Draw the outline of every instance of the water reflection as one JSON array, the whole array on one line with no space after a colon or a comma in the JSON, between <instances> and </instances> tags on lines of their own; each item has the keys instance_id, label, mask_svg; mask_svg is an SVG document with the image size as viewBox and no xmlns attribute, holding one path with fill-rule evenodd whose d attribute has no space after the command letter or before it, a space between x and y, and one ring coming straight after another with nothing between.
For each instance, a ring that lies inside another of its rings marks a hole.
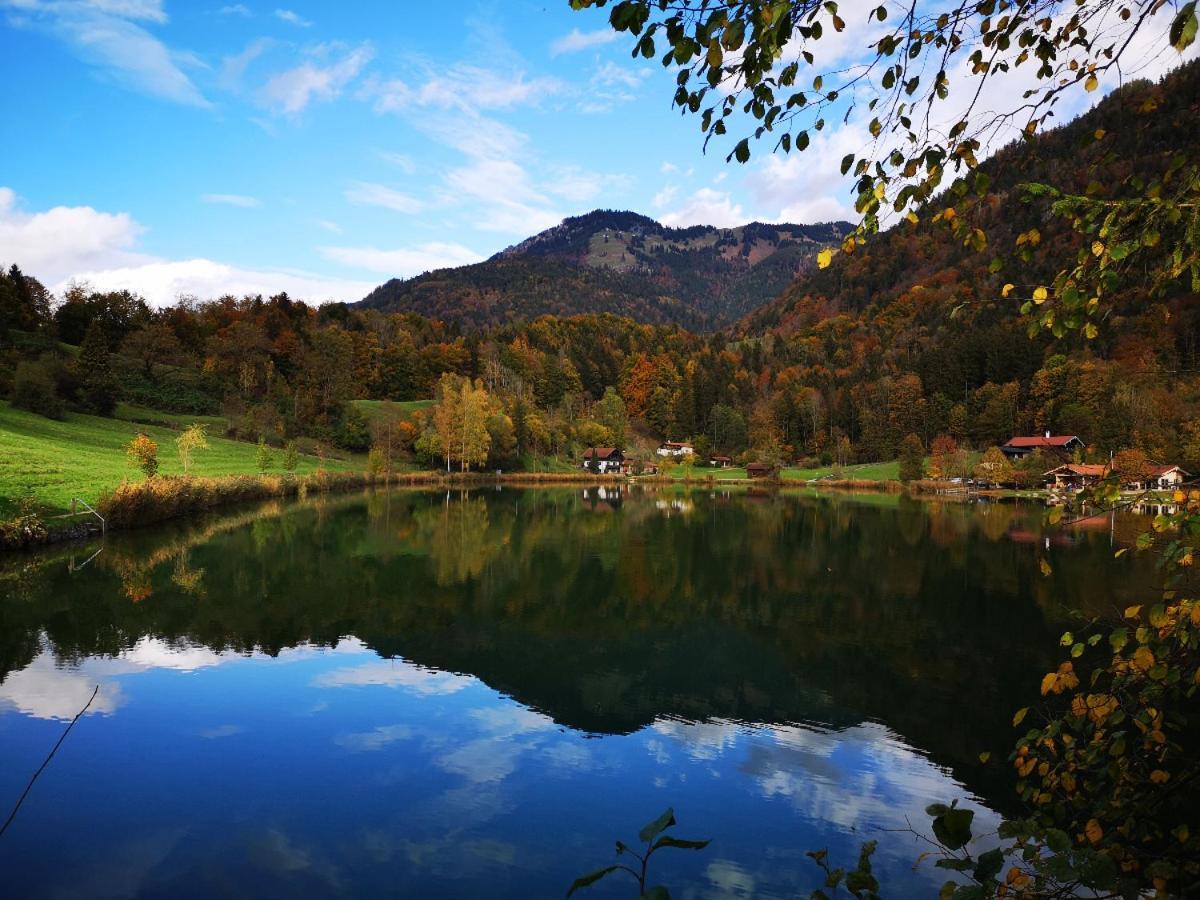
<instances>
[{"instance_id":1,"label":"water reflection","mask_svg":"<svg viewBox=\"0 0 1200 900\"><path fill-rule=\"evenodd\" d=\"M68 564L92 553L76 549L0 562L0 801L13 796L98 683L101 692L0 847L13 896L283 894L557 895L574 876L603 860L612 840L672 804L690 833L715 839L709 852L662 860L663 874L685 897L788 896L814 886L804 851L826 845L851 860L864 836L881 836L880 869L907 892L942 880L910 867L922 848L892 830L923 822L927 803L975 793L996 808L1011 795L1006 772L979 766L978 751L1007 746L1010 720L1052 658L1069 610L1122 607L1152 574L1147 560L1113 560L1109 546L1128 526L1120 521L1063 535L1041 531L1039 510L1006 504L914 504L892 497L826 498L669 489L614 492L387 493L273 506L159 532L112 536L86 569ZM1038 555L1050 555L1055 574L1041 576Z\"/></svg>"}]
</instances>

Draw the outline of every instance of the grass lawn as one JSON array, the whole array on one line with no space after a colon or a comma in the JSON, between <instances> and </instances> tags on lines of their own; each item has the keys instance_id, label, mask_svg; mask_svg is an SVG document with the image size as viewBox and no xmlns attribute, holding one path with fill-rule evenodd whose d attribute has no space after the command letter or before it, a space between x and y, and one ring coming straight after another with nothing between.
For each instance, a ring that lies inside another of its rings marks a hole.
<instances>
[{"instance_id":1,"label":"grass lawn","mask_svg":"<svg viewBox=\"0 0 1200 900\"><path fill-rule=\"evenodd\" d=\"M417 412L433 406L434 400L414 400L412 401L391 401L397 409L403 419L410 419ZM377 415L386 401L378 400L355 400L351 401L369 420Z\"/></svg>"},{"instance_id":2,"label":"grass lawn","mask_svg":"<svg viewBox=\"0 0 1200 900\"><path fill-rule=\"evenodd\" d=\"M173 428L183 429L192 424L206 424L210 434L223 432L227 426L227 420L222 416L172 413L126 403L119 403L114 412L114 418L134 423L149 425L168 425Z\"/></svg>"},{"instance_id":3,"label":"grass lawn","mask_svg":"<svg viewBox=\"0 0 1200 900\"><path fill-rule=\"evenodd\" d=\"M159 471L163 474L182 474L175 442L178 431L155 425L136 425L129 421L68 413L65 420L56 421L14 408L0 400L0 515L10 511L13 500L32 487L39 504L48 511L66 511L73 496L95 503L101 493L126 479L141 480L141 473L126 463L125 447L138 429L144 431L159 444ZM256 473L256 445L209 435L209 449L195 453L192 474L212 476ZM329 471L360 469L361 461L330 459L325 460ZM297 471L300 475L316 470L317 458L301 455ZM281 451L273 449L274 464L268 472L282 473ZM156 421L168 421L173 415L149 410ZM206 417L180 416L181 425Z\"/></svg>"},{"instance_id":4,"label":"grass lawn","mask_svg":"<svg viewBox=\"0 0 1200 900\"><path fill-rule=\"evenodd\" d=\"M895 460L891 461L844 466L839 475L833 466L810 469L785 468L780 475L785 480L800 480L807 481L830 476L850 480L865 480L874 481L895 480L899 479L899 462Z\"/></svg>"}]
</instances>

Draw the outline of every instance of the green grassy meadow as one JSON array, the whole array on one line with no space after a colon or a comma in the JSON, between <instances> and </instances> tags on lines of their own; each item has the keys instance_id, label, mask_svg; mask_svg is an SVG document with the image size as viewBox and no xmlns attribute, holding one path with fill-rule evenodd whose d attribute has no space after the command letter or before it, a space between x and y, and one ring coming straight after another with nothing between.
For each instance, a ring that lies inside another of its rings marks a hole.
<instances>
[{"instance_id":1,"label":"green grassy meadow","mask_svg":"<svg viewBox=\"0 0 1200 900\"><path fill-rule=\"evenodd\" d=\"M180 429L194 421L210 424L209 449L195 452L191 473L206 476L257 474L257 445L214 436L214 417L178 415L129 407L119 408L120 420L70 413L60 422L12 408L6 401L0 401L0 514L6 513L23 493L31 488L39 505L47 512L67 510L73 497L95 503L101 493L118 485L123 479L142 480L142 473L127 462L125 447L138 430L146 432L159 446L159 472L164 475L183 474L175 442L179 431L159 425L135 424L135 416L156 421L176 421ZM362 461L328 458L324 465L329 472L360 469ZM317 457L301 455L296 473L305 474L317 470ZM267 472L282 473L282 451L273 448L273 465Z\"/></svg>"}]
</instances>

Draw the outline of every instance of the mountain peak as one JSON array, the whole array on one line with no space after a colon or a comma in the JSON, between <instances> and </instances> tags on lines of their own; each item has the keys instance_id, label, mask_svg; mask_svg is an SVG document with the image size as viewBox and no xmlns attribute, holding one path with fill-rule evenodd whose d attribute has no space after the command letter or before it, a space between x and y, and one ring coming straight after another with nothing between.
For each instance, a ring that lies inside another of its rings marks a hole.
<instances>
[{"instance_id":1,"label":"mountain peak","mask_svg":"<svg viewBox=\"0 0 1200 900\"><path fill-rule=\"evenodd\" d=\"M549 314L614 313L652 324L676 324L695 329L709 329L730 324L780 294L800 272L812 267L821 248L839 243L853 227L848 221L805 225L754 222L730 228L702 225L674 228L634 211L598 209L563 221L500 252L482 263L430 273L405 281L394 279L371 293L362 304L387 311L412 311L458 323L482 327Z\"/></svg>"}]
</instances>

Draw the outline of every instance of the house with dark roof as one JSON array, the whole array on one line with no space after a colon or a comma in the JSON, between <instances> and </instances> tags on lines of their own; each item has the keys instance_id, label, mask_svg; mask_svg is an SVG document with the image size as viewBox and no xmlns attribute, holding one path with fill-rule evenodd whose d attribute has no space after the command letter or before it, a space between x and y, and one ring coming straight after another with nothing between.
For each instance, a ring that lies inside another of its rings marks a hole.
<instances>
[{"instance_id":1,"label":"house with dark roof","mask_svg":"<svg viewBox=\"0 0 1200 900\"><path fill-rule=\"evenodd\" d=\"M593 447L585 450L580 468L601 474L617 473L621 472L625 458L623 453L619 448L609 447Z\"/></svg>"},{"instance_id":2,"label":"house with dark roof","mask_svg":"<svg viewBox=\"0 0 1200 900\"><path fill-rule=\"evenodd\" d=\"M694 447L688 442L664 441L656 451L658 456L665 457L675 457L677 458L694 454Z\"/></svg>"},{"instance_id":3,"label":"house with dark roof","mask_svg":"<svg viewBox=\"0 0 1200 900\"><path fill-rule=\"evenodd\" d=\"M1161 491L1178 489L1190 475L1178 465L1161 465L1151 470L1145 479L1131 482L1125 487L1135 491L1141 491L1156 490Z\"/></svg>"},{"instance_id":4,"label":"house with dark roof","mask_svg":"<svg viewBox=\"0 0 1200 900\"><path fill-rule=\"evenodd\" d=\"M733 462L732 457L725 455L714 455L709 457L709 466L715 468L728 468L732 466Z\"/></svg>"},{"instance_id":5,"label":"house with dark roof","mask_svg":"<svg viewBox=\"0 0 1200 900\"><path fill-rule=\"evenodd\" d=\"M1015 460L1023 458L1036 450L1067 457L1076 450L1083 450L1085 446L1083 441L1078 436L1070 435L1052 435L1048 431L1042 436L1014 436L999 449L1008 457Z\"/></svg>"},{"instance_id":6,"label":"house with dark roof","mask_svg":"<svg viewBox=\"0 0 1200 900\"><path fill-rule=\"evenodd\" d=\"M767 463L755 462L747 465L746 470L747 476L752 479L770 478L777 474L777 467Z\"/></svg>"}]
</instances>

